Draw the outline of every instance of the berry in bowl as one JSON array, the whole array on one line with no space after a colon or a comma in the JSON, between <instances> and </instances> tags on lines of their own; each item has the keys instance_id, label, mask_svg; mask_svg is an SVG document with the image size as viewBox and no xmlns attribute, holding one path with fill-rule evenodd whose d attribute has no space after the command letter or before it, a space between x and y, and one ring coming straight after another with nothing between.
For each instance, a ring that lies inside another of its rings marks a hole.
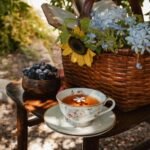
<instances>
[{"instance_id":1,"label":"berry in bowl","mask_svg":"<svg viewBox=\"0 0 150 150\"><path fill-rule=\"evenodd\" d=\"M27 92L32 94L41 95L55 96L58 91L60 87L60 82L61 82L58 70L57 68L49 64L46 64L42 62L43 63L35 64L29 68L25 68L24 67L23 72L22 86L26 93Z\"/></svg>"}]
</instances>

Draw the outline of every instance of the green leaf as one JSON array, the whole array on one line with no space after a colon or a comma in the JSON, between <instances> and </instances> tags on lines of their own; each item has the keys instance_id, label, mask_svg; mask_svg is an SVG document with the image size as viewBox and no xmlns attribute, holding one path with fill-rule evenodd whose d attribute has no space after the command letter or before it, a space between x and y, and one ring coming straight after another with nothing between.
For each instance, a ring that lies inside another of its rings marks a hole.
<instances>
[{"instance_id":1,"label":"green leaf","mask_svg":"<svg viewBox=\"0 0 150 150\"><path fill-rule=\"evenodd\" d=\"M37 15L29 5L20 0L0 0L0 24L1 28L0 35L0 54L5 53L17 51L21 51L22 52L23 47L27 47L35 40L41 40L45 46L46 46L49 50L51 45L54 40L51 34L52 31L45 24L41 18L37 16Z\"/></svg>"},{"instance_id":2,"label":"green leaf","mask_svg":"<svg viewBox=\"0 0 150 150\"><path fill-rule=\"evenodd\" d=\"M67 43L70 36L70 34L66 26L67 25L63 25L61 28L62 32L60 34L60 39L61 43Z\"/></svg>"},{"instance_id":3,"label":"green leaf","mask_svg":"<svg viewBox=\"0 0 150 150\"><path fill-rule=\"evenodd\" d=\"M22 2L19 2L20 11L24 11L22 10L27 11L29 11L27 10L31 7L29 5L24 2L20 1Z\"/></svg>"},{"instance_id":4,"label":"green leaf","mask_svg":"<svg viewBox=\"0 0 150 150\"><path fill-rule=\"evenodd\" d=\"M82 30L86 32L88 31L89 27L90 19L88 18L84 18L80 20L80 25Z\"/></svg>"}]
</instances>

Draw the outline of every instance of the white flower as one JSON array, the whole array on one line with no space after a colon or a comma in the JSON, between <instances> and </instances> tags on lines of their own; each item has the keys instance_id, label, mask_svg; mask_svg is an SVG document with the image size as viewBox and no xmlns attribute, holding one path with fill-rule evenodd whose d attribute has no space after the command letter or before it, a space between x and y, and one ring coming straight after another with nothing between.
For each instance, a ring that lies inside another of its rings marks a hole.
<instances>
[{"instance_id":1,"label":"white flower","mask_svg":"<svg viewBox=\"0 0 150 150\"><path fill-rule=\"evenodd\" d=\"M76 101L78 103L85 102L85 97L77 97L72 100Z\"/></svg>"}]
</instances>

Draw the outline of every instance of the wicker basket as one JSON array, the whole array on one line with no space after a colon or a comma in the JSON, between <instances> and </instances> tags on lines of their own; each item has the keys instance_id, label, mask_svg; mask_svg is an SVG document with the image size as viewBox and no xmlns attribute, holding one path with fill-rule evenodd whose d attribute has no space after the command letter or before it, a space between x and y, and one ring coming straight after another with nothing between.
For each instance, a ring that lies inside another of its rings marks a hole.
<instances>
[{"instance_id":1,"label":"wicker basket","mask_svg":"<svg viewBox=\"0 0 150 150\"><path fill-rule=\"evenodd\" d=\"M121 49L117 54L107 53L100 54L99 56L94 57L94 61L91 67L84 66L82 67L75 63L72 63L69 56L65 57L63 55L63 63L66 81L69 85L73 86L86 87L92 88L100 90L109 96L110 96L115 99L117 105L121 110L125 111L129 111L138 108L138 107L150 104L150 54L145 54L140 57L140 61L142 65L143 69L137 69L136 66L137 58L136 54L130 53L132 52L128 49Z\"/></svg>"},{"instance_id":2,"label":"wicker basket","mask_svg":"<svg viewBox=\"0 0 150 150\"><path fill-rule=\"evenodd\" d=\"M97 89L102 91L116 100L117 105L121 110L126 111L132 110L142 106L150 104L150 54L145 54L140 57L140 61L143 68L139 70L135 66L137 62L137 58L136 54L131 53L131 50L127 49L121 49L117 54L107 53L103 53L98 56L94 56L94 61L91 67L84 66L82 67L75 63L72 63L69 56L63 56L63 62L64 70L66 81L70 86L87 87ZM80 14L79 18L88 17L93 5L94 0L81 0L77 1L74 1L78 10ZM53 27L58 27L58 25L54 18L59 18L50 8L47 3L42 6L42 7L48 21ZM136 8L140 8L139 2L134 3L130 2L131 7L133 12L140 15L142 10ZM59 14L64 14L63 12Z\"/></svg>"}]
</instances>

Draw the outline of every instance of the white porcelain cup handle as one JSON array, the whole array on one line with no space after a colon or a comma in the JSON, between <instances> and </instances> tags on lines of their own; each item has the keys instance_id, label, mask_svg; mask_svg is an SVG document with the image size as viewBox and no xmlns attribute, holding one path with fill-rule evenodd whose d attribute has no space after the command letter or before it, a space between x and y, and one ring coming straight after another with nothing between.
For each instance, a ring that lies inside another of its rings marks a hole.
<instances>
[{"instance_id":1,"label":"white porcelain cup handle","mask_svg":"<svg viewBox=\"0 0 150 150\"><path fill-rule=\"evenodd\" d=\"M110 107L106 110L105 111L101 111L99 115L100 116L112 110L115 106L115 102L112 98L108 97L103 105L104 105L109 101L113 102L112 103Z\"/></svg>"}]
</instances>

